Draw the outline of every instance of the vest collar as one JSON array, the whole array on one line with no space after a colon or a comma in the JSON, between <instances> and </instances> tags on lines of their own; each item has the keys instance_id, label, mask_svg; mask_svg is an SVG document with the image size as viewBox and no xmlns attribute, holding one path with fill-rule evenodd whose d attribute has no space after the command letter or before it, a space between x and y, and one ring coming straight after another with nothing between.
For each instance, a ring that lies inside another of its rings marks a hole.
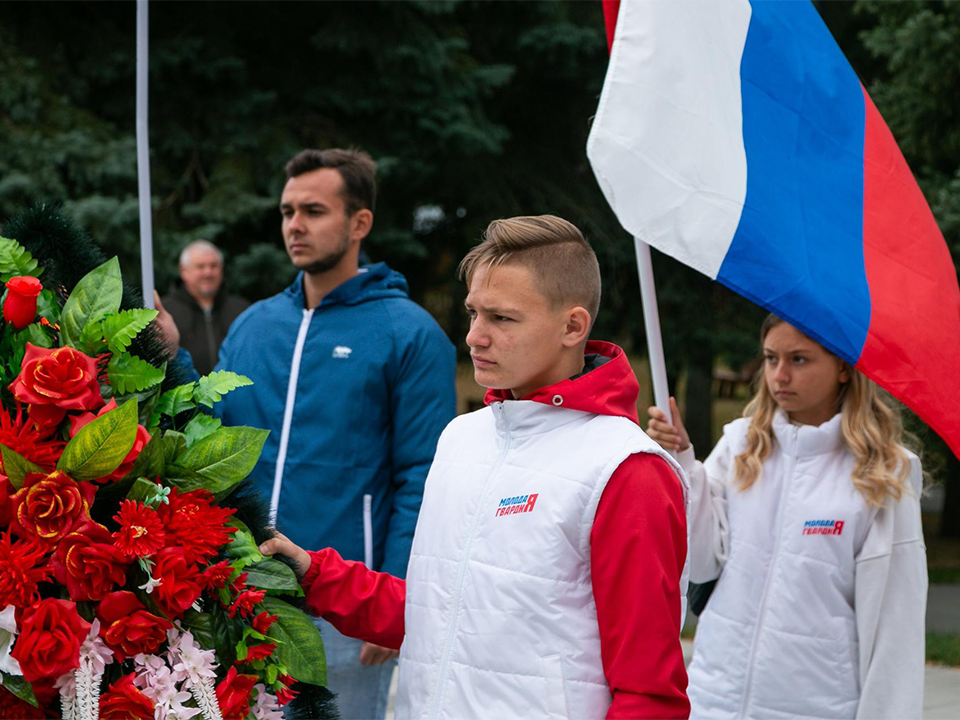
<instances>
[{"instance_id":1,"label":"vest collar","mask_svg":"<svg viewBox=\"0 0 960 720\"><path fill-rule=\"evenodd\" d=\"M532 400L491 401L490 406L494 415L497 434L502 436L508 433L513 437L531 436L549 432L583 417L589 413L577 410L551 406Z\"/></svg>"},{"instance_id":2,"label":"vest collar","mask_svg":"<svg viewBox=\"0 0 960 720\"><path fill-rule=\"evenodd\" d=\"M843 441L841 423L842 417L840 413L835 414L831 419L818 426L792 424L784 410L777 410L772 426L777 440L783 448L786 453L797 457L812 456L834 452L843 446Z\"/></svg>"}]
</instances>

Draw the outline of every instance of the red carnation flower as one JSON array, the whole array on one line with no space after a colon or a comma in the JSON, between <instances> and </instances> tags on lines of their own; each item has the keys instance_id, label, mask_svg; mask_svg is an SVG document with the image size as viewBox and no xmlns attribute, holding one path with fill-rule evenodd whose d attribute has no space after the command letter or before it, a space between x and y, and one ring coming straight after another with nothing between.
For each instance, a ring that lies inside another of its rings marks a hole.
<instances>
[{"instance_id":1,"label":"red carnation flower","mask_svg":"<svg viewBox=\"0 0 960 720\"><path fill-rule=\"evenodd\" d=\"M200 596L202 577L195 566L187 562L184 551L179 548L167 547L156 554L153 576L162 582L155 590L159 607L167 616L176 617L188 610Z\"/></svg>"},{"instance_id":2,"label":"red carnation flower","mask_svg":"<svg viewBox=\"0 0 960 720\"><path fill-rule=\"evenodd\" d=\"M238 660L236 664L247 663L251 663L257 660L269 658L276 649L277 645L274 643L267 642L248 647L247 656L242 660Z\"/></svg>"},{"instance_id":3,"label":"red carnation flower","mask_svg":"<svg viewBox=\"0 0 960 720\"><path fill-rule=\"evenodd\" d=\"M97 377L97 360L69 347L50 349L39 348L27 342L20 373L9 387L15 399L30 405L30 418L44 428L51 428L59 424L68 410L91 410L101 407L104 403Z\"/></svg>"},{"instance_id":4,"label":"red carnation flower","mask_svg":"<svg viewBox=\"0 0 960 720\"><path fill-rule=\"evenodd\" d=\"M17 276L4 283L9 291L3 307L3 316L5 321L11 324L18 330L22 330L33 322L37 314L38 297L43 287L37 278L29 276Z\"/></svg>"},{"instance_id":5,"label":"red carnation flower","mask_svg":"<svg viewBox=\"0 0 960 720\"><path fill-rule=\"evenodd\" d=\"M19 662L25 681L32 683L39 680L55 678L79 666L79 648L89 633L90 625L77 614L75 603L46 597L23 611L20 627L21 631L11 654Z\"/></svg>"},{"instance_id":6,"label":"red carnation flower","mask_svg":"<svg viewBox=\"0 0 960 720\"><path fill-rule=\"evenodd\" d=\"M203 573L202 579L205 588L211 590L224 588L234 571L230 565L228 560L224 560L208 567Z\"/></svg>"},{"instance_id":7,"label":"red carnation flower","mask_svg":"<svg viewBox=\"0 0 960 720\"><path fill-rule=\"evenodd\" d=\"M147 443L151 440L151 436L144 426L138 425L134 443L130 451L117 468L110 474L97 480L101 482L118 481L129 473L136 459ZM116 401L112 399L95 415L91 412L70 417L70 437L73 438L79 430L91 422L107 413L117 409Z\"/></svg>"},{"instance_id":8,"label":"red carnation flower","mask_svg":"<svg viewBox=\"0 0 960 720\"><path fill-rule=\"evenodd\" d=\"M257 675L238 674L235 666L231 667L226 676L216 687L217 700L224 720L244 720L249 713L250 696L254 685L259 679Z\"/></svg>"},{"instance_id":9,"label":"red carnation flower","mask_svg":"<svg viewBox=\"0 0 960 720\"><path fill-rule=\"evenodd\" d=\"M247 589L246 581L248 577L248 572L242 573L230 583L230 590L232 594L237 595Z\"/></svg>"},{"instance_id":10,"label":"red carnation flower","mask_svg":"<svg viewBox=\"0 0 960 720\"><path fill-rule=\"evenodd\" d=\"M0 443L15 451L38 466L45 472L53 471L66 443L55 439L45 439L51 433L41 431L27 416L21 404L17 401L15 417L0 410ZM2 468L2 459L0 459L0 468Z\"/></svg>"},{"instance_id":11,"label":"red carnation flower","mask_svg":"<svg viewBox=\"0 0 960 720\"><path fill-rule=\"evenodd\" d=\"M280 674L278 680L283 686L276 690L275 694L278 700L278 704L282 706L292 701L299 691L291 690L296 681L291 676L284 674Z\"/></svg>"},{"instance_id":12,"label":"red carnation flower","mask_svg":"<svg viewBox=\"0 0 960 720\"><path fill-rule=\"evenodd\" d=\"M126 720L133 718L141 720L154 720L154 703L133 684L134 672L120 678L110 686L109 691L100 697L100 718L104 720L115 718Z\"/></svg>"},{"instance_id":13,"label":"red carnation flower","mask_svg":"<svg viewBox=\"0 0 960 720\"><path fill-rule=\"evenodd\" d=\"M110 532L103 526L93 522L88 522L62 539L50 561L58 582L66 586L70 598L75 601L100 600L104 595L125 582L129 562L113 544Z\"/></svg>"},{"instance_id":14,"label":"red carnation flower","mask_svg":"<svg viewBox=\"0 0 960 720\"><path fill-rule=\"evenodd\" d=\"M248 618L253 614L254 606L262 601L266 593L266 590L251 590L247 589L240 593L229 608L228 616L232 618L239 612L242 617Z\"/></svg>"},{"instance_id":15,"label":"red carnation flower","mask_svg":"<svg viewBox=\"0 0 960 720\"><path fill-rule=\"evenodd\" d=\"M253 626L256 631L262 634L266 634L269 629L278 619L278 615L271 615L266 611L261 611L252 621Z\"/></svg>"},{"instance_id":16,"label":"red carnation flower","mask_svg":"<svg viewBox=\"0 0 960 720\"><path fill-rule=\"evenodd\" d=\"M53 545L81 525L90 520L89 510L97 487L87 483L79 483L58 469L47 475L40 473L28 473L23 486L12 498L13 515L12 528L17 535L31 537L46 547Z\"/></svg>"},{"instance_id":17,"label":"red carnation flower","mask_svg":"<svg viewBox=\"0 0 960 720\"><path fill-rule=\"evenodd\" d=\"M154 654L166 639L166 631L173 628L173 624L168 620L149 613L134 593L126 591L118 591L106 595L98 606L97 613L102 622L100 634L109 647L113 649L117 658L120 662L139 653Z\"/></svg>"},{"instance_id":18,"label":"red carnation flower","mask_svg":"<svg viewBox=\"0 0 960 720\"><path fill-rule=\"evenodd\" d=\"M203 562L217 554L220 548L230 540L230 535L236 528L225 526L225 522L236 510L215 505L215 497L208 491L200 489L180 494L177 488L173 488L169 496L169 503L160 506L158 511L163 521L168 537L168 545L182 547L186 553L188 562Z\"/></svg>"},{"instance_id":19,"label":"red carnation flower","mask_svg":"<svg viewBox=\"0 0 960 720\"><path fill-rule=\"evenodd\" d=\"M120 530L113 533L114 543L121 553L129 557L143 557L154 554L163 547L165 540L165 534L161 519L155 510L138 501L125 500L121 502L119 513L113 517L120 524Z\"/></svg>"},{"instance_id":20,"label":"red carnation flower","mask_svg":"<svg viewBox=\"0 0 960 720\"><path fill-rule=\"evenodd\" d=\"M0 609L11 604L20 609L25 608L39 600L38 583L49 581L52 570L43 563L45 552L37 543L29 539L22 539L12 543L9 531L0 533Z\"/></svg>"}]
</instances>

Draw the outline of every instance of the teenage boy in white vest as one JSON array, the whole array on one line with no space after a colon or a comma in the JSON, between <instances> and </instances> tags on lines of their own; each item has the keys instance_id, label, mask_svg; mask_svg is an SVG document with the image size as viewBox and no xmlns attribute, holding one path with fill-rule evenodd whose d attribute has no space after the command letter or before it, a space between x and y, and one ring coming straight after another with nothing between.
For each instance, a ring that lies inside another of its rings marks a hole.
<instances>
[{"instance_id":1,"label":"teenage boy in white vest","mask_svg":"<svg viewBox=\"0 0 960 720\"><path fill-rule=\"evenodd\" d=\"M678 464L638 427L638 383L623 351L613 344L587 340L600 300L600 272L595 254L576 226L555 216L495 220L459 266L470 290L465 303L471 320L467 338L478 384L488 388L484 409L454 419L443 432L428 476L405 581L342 559L332 548L308 553L281 536L263 543L261 552L289 556L301 574L309 608L347 635L401 651L396 718L685 718L690 714L680 642L687 548L686 481Z\"/></svg>"}]
</instances>

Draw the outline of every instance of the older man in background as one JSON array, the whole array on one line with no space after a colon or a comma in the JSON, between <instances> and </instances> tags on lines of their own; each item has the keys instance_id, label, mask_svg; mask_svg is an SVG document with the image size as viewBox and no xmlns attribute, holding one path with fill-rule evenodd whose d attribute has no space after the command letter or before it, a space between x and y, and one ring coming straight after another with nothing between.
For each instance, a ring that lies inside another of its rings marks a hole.
<instances>
[{"instance_id":1,"label":"older man in background","mask_svg":"<svg viewBox=\"0 0 960 720\"><path fill-rule=\"evenodd\" d=\"M249 304L245 299L221 292L224 260L222 252L213 244L205 240L195 240L186 246L181 253L179 261L180 280L173 285L169 293L162 299L163 305L173 317L180 332L180 343L192 356L196 370L202 375L211 372L217 363L219 348L233 321Z\"/></svg>"}]
</instances>

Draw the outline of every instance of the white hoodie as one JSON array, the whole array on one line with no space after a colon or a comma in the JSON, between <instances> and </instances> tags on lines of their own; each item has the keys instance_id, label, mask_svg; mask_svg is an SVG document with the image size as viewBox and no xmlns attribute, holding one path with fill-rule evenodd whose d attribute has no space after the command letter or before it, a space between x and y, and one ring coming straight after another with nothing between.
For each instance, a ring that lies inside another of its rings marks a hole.
<instances>
[{"instance_id":1,"label":"white hoodie","mask_svg":"<svg viewBox=\"0 0 960 720\"><path fill-rule=\"evenodd\" d=\"M698 625L688 691L694 718L921 718L923 696L925 615L927 576L920 512L921 472L919 460L910 453L911 471L907 491L899 501L888 500L880 509L869 507L851 482L855 459L842 440L839 414L818 427L793 425L781 410L772 423L776 441L758 482L742 493L734 485L734 459L744 448L749 419L740 419L726 426L722 438L704 464L695 460L692 447L678 458L690 481L690 581L699 582L720 578Z\"/></svg>"}]
</instances>

